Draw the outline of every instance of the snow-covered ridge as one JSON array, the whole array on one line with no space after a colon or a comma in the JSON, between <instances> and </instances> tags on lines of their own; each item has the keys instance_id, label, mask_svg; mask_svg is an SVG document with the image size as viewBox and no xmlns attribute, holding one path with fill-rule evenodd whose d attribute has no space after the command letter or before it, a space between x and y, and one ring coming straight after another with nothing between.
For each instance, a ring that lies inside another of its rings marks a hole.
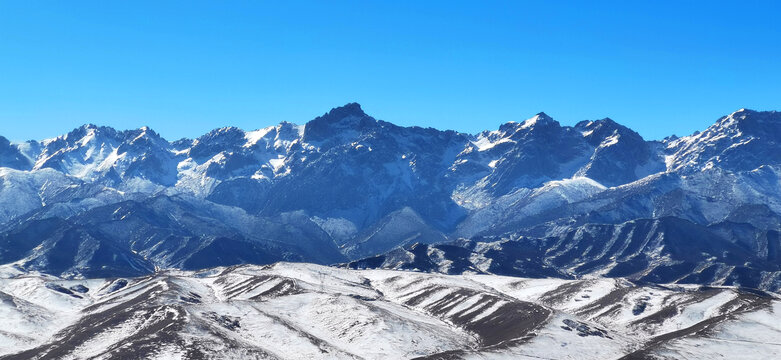
<instances>
[{"instance_id":1,"label":"snow-covered ridge","mask_svg":"<svg viewBox=\"0 0 781 360\"><path fill-rule=\"evenodd\" d=\"M391 359L423 357L481 358L616 359L626 356L707 359L716 354L731 357L775 357L781 349L775 340L781 335L781 301L775 296L732 289L671 286L638 286L622 279L582 280L537 279L481 275L452 276L387 270L349 270L306 264L279 263L267 266L222 267L195 272L171 271L140 278L69 280L21 272L9 267L0 267L0 309L5 325L0 333L0 359L75 358L164 358L353 359L358 358Z\"/></svg>"}]
</instances>

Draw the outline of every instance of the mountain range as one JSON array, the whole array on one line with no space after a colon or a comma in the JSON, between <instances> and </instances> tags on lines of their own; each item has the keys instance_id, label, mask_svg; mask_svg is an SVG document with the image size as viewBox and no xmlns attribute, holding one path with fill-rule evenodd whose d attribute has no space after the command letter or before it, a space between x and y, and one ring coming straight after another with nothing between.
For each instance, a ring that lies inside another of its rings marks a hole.
<instances>
[{"instance_id":1,"label":"mountain range","mask_svg":"<svg viewBox=\"0 0 781 360\"><path fill-rule=\"evenodd\" d=\"M16 143L0 136L0 261L21 271L45 273L67 279L145 276L167 270L195 270L241 264L269 264L281 261L335 264L356 269L402 269L453 274L469 273L571 279L594 277L626 278L637 282L706 284L779 291L781 282L781 113L742 109L721 118L702 132L655 141L644 140L638 133L608 118L563 126L544 113L476 134L417 127L403 127L368 116L357 103L335 108L301 126L287 122L251 132L232 127L216 129L196 139L167 140L147 127L130 131L88 124L53 139Z\"/></svg>"}]
</instances>

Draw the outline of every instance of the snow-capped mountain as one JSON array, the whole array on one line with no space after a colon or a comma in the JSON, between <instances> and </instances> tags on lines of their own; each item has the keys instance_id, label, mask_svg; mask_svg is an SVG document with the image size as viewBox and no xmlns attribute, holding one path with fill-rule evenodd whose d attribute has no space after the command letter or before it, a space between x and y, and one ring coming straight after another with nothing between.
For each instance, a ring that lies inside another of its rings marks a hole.
<instances>
[{"instance_id":1,"label":"snow-capped mountain","mask_svg":"<svg viewBox=\"0 0 781 360\"><path fill-rule=\"evenodd\" d=\"M781 335L781 301L777 295L728 287L664 285L639 285L621 278L584 280L534 279L488 275L446 275L384 270L351 270L307 264L279 263L269 266L224 267L194 272L166 271L143 277L75 280L24 272L9 266L0 266L0 313L5 324L0 331L0 359L61 359L65 358L116 359L404 359L620 359L651 358L656 359L777 358L781 353L777 340Z\"/></svg>"},{"instance_id":2,"label":"snow-capped mountain","mask_svg":"<svg viewBox=\"0 0 781 360\"><path fill-rule=\"evenodd\" d=\"M13 143L0 137L0 262L64 277L129 276L149 274L160 269L194 269L246 263L265 264L283 260L333 264L407 251L414 244L487 244L463 247L459 262L465 271L497 272L473 257L494 256L491 263L516 275L576 277L587 275L628 276L648 281L710 283L778 289L779 216L781 208L781 113L740 110L723 118L701 133L652 142L610 119L585 121L565 127L542 112L523 122L508 122L495 130L472 134L417 127L401 127L369 116L355 103L334 109L302 125L287 123L252 131L233 128L216 129L196 139L166 140L149 128L122 131L89 124L54 139ZM535 256L520 256L515 249L525 249ZM491 255L477 249L500 248Z\"/></svg>"}]
</instances>

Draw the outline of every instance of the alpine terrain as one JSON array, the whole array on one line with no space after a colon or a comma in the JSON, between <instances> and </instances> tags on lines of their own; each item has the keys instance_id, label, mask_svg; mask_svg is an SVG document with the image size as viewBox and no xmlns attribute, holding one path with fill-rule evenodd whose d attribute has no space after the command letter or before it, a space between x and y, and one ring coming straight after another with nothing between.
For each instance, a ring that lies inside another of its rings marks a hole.
<instances>
[{"instance_id":1,"label":"alpine terrain","mask_svg":"<svg viewBox=\"0 0 781 360\"><path fill-rule=\"evenodd\" d=\"M368 116L356 102L333 109L301 126L285 122L253 132L231 127L216 129L196 139L168 140L146 127L130 131L88 124L53 139L12 142L0 135L0 320L0 359L257 358L596 359L781 358L781 112L742 109L689 136L650 140L608 118L563 126L544 113L476 134L397 125Z\"/></svg>"}]
</instances>

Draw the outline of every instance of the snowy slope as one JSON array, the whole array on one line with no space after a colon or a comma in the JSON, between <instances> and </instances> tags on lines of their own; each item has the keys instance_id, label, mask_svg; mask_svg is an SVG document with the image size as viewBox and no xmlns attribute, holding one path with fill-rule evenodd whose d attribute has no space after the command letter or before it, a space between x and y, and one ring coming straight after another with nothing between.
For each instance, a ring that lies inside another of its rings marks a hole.
<instances>
[{"instance_id":1,"label":"snowy slope","mask_svg":"<svg viewBox=\"0 0 781 360\"><path fill-rule=\"evenodd\" d=\"M669 286L639 286L622 279L581 280L531 279L490 275L445 275L383 270L347 270L307 264L278 263L270 266L242 266L190 272L172 271L141 278L66 280L2 267L0 312L8 325L0 333L0 359L94 358L99 359L132 358L169 359L199 358L316 359L399 359L420 357L458 359L524 358L569 359L618 359L630 354L649 354L669 358L709 359L710 350L731 358L759 355L769 359L780 354L778 316L781 303L777 297L762 293L749 293L730 288L708 288Z\"/></svg>"}]
</instances>

